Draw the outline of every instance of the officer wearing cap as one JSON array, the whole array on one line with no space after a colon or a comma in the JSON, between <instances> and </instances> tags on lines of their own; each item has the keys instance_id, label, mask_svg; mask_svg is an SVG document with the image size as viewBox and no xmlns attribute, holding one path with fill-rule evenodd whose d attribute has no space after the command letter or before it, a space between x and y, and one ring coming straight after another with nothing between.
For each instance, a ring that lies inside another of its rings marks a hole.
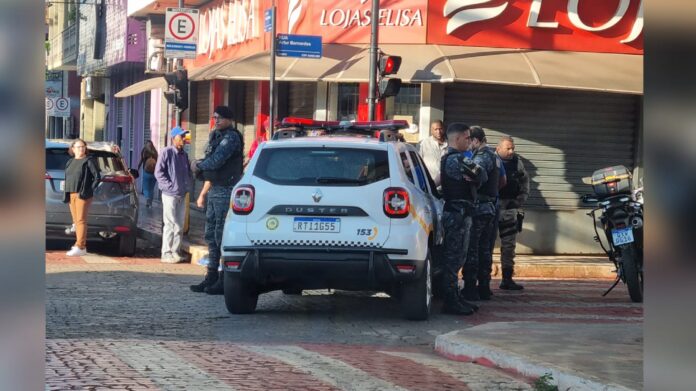
<instances>
[{"instance_id":1,"label":"officer wearing cap","mask_svg":"<svg viewBox=\"0 0 696 391\"><path fill-rule=\"evenodd\" d=\"M213 117L215 124L214 130L210 133L208 145L203 159L195 162L193 169L197 178L210 182L211 186L207 196L205 239L208 245L208 255L209 261L205 278L200 284L193 285L189 288L195 292L205 292L209 294L223 294L223 275L218 270L221 254L221 245L224 223L228 212L232 189L242 176L243 168L243 135L232 126L233 113L228 106L216 106Z\"/></svg>"},{"instance_id":2,"label":"officer wearing cap","mask_svg":"<svg viewBox=\"0 0 696 391\"><path fill-rule=\"evenodd\" d=\"M492 265L491 246L490 242L494 236L494 218L496 214L496 203L498 194L499 170L495 153L487 147L485 131L480 127L472 126L470 131L471 139L470 147L473 154L472 160L481 167L485 174L477 193L477 203L474 213L466 261L463 268L464 286L462 294L465 300L477 301L482 300L489 300L492 294L490 287L490 278Z\"/></svg>"},{"instance_id":3,"label":"officer wearing cap","mask_svg":"<svg viewBox=\"0 0 696 391\"><path fill-rule=\"evenodd\" d=\"M444 294L444 303L443 312L452 314L469 315L473 314L477 307L465 301L460 296L458 284L458 273L467 258L467 252L469 245L469 235L472 224L472 217L477 194L477 189L482 180L486 179L479 167L462 154L469 148L470 135L469 126L462 123L453 123L448 126L446 133L448 145L447 151L441 159L440 171L442 191L445 202L443 214L444 240L444 271L442 279L442 290Z\"/></svg>"}]
</instances>

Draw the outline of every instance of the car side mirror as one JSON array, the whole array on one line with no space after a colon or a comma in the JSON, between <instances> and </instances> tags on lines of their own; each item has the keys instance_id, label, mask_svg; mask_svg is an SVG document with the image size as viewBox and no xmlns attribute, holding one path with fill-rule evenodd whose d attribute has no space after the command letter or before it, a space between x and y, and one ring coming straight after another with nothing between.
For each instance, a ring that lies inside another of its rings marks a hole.
<instances>
[{"instance_id":1,"label":"car side mirror","mask_svg":"<svg viewBox=\"0 0 696 391\"><path fill-rule=\"evenodd\" d=\"M131 168L130 170L129 168L129 172L133 178L137 179L139 177L139 173L137 169L135 169Z\"/></svg>"}]
</instances>

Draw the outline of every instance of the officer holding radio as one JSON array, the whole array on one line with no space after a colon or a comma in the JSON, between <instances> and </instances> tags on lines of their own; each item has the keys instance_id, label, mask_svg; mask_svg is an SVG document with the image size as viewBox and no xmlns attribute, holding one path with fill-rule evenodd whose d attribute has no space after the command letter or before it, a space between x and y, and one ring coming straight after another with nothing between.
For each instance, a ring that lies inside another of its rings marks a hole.
<instances>
[{"instance_id":1,"label":"officer holding radio","mask_svg":"<svg viewBox=\"0 0 696 391\"><path fill-rule=\"evenodd\" d=\"M443 214L444 238L444 271L442 281L442 288L444 295L444 303L443 312L452 314L465 315L472 315L478 307L463 300L459 295L458 280L458 273L467 258L467 252L469 245L469 237L478 188L481 182L486 180L486 173L482 172L481 168L462 154L469 148L470 135L469 126L462 123L451 123L446 130L448 149L446 153L441 159L441 178L442 192L445 203Z\"/></svg>"},{"instance_id":2,"label":"officer holding radio","mask_svg":"<svg viewBox=\"0 0 696 391\"><path fill-rule=\"evenodd\" d=\"M228 212L232 189L242 176L243 168L243 137L239 131L232 126L232 111L226 106L217 106L214 112L215 129L210 133L208 146L203 159L195 162L192 168L198 180L209 181L211 185L207 195L208 199L206 211L205 239L208 245L208 255L209 261L205 278L200 284L190 286L191 291L218 295L223 294L223 273L217 273L221 256L221 245L224 223Z\"/></svg>"},{"instance_id":3,"label":"officer holding radio","mask_svg":"<svg viewBox=\"0 0 696 391\"><path fill-rule=\"evenodd\" d=\"M530 187L530 178L519 155L515 153L515 145L512 137L506 136L501 138L496 149L497 155L502 159L507 175L507 184L500 191L499 233L501 240L501 254L502 280L499 289L508 290L522 290L523 286L516 283L513 279L516 242L516 234L521 231L524 214L521 210L529 195Z\"/></svg>"}]
</instances>

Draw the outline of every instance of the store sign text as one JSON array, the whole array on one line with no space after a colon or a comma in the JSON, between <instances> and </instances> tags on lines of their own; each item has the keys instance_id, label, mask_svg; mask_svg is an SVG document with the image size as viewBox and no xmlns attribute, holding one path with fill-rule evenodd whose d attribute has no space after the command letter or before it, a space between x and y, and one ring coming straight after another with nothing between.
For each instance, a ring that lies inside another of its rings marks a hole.
<instances>
[{"instance_id":1,"label":"store sign text","mask_svg":"<svg viewBox=\"0 0 696 391\"><path fill-rule=\"evenodd\" d=\"M208 54L210 59L213 53L226 47L244 42L260 36L257 20L257 13L258 7L257 0L231 0L216 7L207 10L200 16L200 30L199 37L198 54Z\"/></svg>"},{"instance_id":2,"label":"store sign text","mask_svg":"<svg viewBox=\"0 0 696 391\"><path fill-rule=\"evenodd\" d=\"M372 14L371 10L337 9L331 10L322 10L320 18L320 26L327 26L340 27L345 29L350 28L355 26L362 27L370 25L372 20ZM385 9L379 9L379 15L378 22L380 26L393 27L402 27L423 26L423 18L421 9Z\"/></svg>"},{"instance_id":3,"label":"store sign text","mask_svg":"<svg viewBox=\"0 0 696 391\"><path fill-rule=\"evenodd\" d=\"M507 2L497 6L484 6L490 1L484 0L447 0L443 8L443 16L449 18L446 29L447 34L451 34L462 27L471 23L493 19L503 14L508 6ZM579 6L580 0L568 0L567 7L568 18L573 26L579 29L592 32L608 30L617 24L625 17L632 0L620 0L613 16L603 24L598 26L589 26L584 22L579 13ZM560 26L556 20L539 21L539 17L543 4L543 0L532 0L529 15L527 22L527 27L534 28L556 29ZM643 0L639 0L639 6L635 21L629 35L619 42L626 44L633 41L639 37L642 32L644 23L643 18Z\"/></svg>"}]
</instances>

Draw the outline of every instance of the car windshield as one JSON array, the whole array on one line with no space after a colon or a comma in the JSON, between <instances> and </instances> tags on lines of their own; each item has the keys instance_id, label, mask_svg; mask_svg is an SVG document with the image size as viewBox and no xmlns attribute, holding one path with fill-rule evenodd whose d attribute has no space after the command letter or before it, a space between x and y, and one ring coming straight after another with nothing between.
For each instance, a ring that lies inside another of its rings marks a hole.
<instances>
[{"instance_id":1,"label":"car windshield","mask_svg":"<svg viewBox=\"0 0 696 391\"><path fill-rule=\"evenodd\" d=\"M123 171L125 171L124 165L118 155L110 152L89 150L88 154L95 157L100 170L103 173L113 173ZM67 162L71 157L68 153L67 148L48 148L46 151L46 170L57 171L64 171Z\"/></svg>"},{"instance_id":2,"label":"car windshield","mask_svg":"<svg viewBox=\"0 0 696 391\"><path fill-rule=\"evenodd\" d=\"M332 186L358 186L373 183L390 177L387 151L363 149L320 147L312 148L305 148L271 148L263 150L254 171L254 175L275 184L287 185L310 186L318 184Z\"/></svg>"}]
</instances>

